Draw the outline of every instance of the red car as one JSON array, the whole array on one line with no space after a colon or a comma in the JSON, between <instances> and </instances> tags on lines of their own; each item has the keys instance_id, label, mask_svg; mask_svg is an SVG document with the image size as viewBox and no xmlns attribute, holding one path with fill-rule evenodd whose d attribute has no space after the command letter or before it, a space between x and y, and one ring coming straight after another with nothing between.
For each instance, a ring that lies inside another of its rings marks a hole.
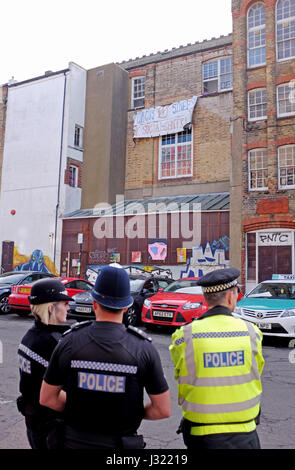
<instances>
[{"instance_id":1,"label":"red car","mask_svg":"<svg viewBox=\"0 0 295 470\"><path fill-rule=\"evenodd\" d=\"M8 302L11 308L15 310L21 316L28 316L30 313L30 306L28 298L30 294L32 285L33 283L29 284L23 284L17 285L12 287L12 293L10 294ZM65 277L60 277L61 282L63 283L68 294L71 297L83 291L92 290L93 286L90 282L79 278Z\"/></svg>"},{"instance_id":2,"label":"red car","mask_svg":"<svg viewBox=\"0 0 295 470\"><path fill-rule=\"evenodd\" d=\"M153 296L145 300L142 311L142 322L144 322L146 326L149 324L181 326L191 322L195 318L199 317L209 309L204 299L201 287L197 285L198 278L194 277L195 278L185 278L177 280Z\"/></svg>"}]
</instances>

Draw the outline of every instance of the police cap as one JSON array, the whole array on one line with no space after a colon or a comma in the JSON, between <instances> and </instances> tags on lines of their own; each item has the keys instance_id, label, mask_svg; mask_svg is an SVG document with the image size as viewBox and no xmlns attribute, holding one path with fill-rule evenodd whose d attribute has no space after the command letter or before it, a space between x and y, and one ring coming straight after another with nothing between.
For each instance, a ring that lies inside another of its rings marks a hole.
<instances>
[{"instance_id":1,"label":"police cap","mask_svg":"<svg viewBox=\"0 0 295 470\"><path fill-rule=\"evenodd\" d=\"M37 281L32 285L31 292L29 299L30 304L35 305L53 302L64 301L69 301L73 299L68 295L64 285L59 279L50 278L46 278Z\"/></svg>"},{"instance_id":2,"label":"police cap","mask_svg":"<svg viewBox=\"0 0 295 470\"><path fill-rule=\"evenodd\" d=\"M103 306L115 309L121 310L132 305L133 303L133 298L130 294L130 281L127 272L121 267L106 266L100 271L96 280L95 285L91 293L93 299Z\"/></svg>"},{"instance_id":3,"label":"police cap","mask_svg":"<svg viewBox=\"0 0 295 470\"><path fill-rule=\"evenodd\" d=\"M219 269L208 273L200 278L196 283L202 287L204 293L214 293L224 291L233 287L238 286L238 280L237 280L240 275L240 271L235 268L227 268L223 269Z\"/></svg>"}]
</instances>

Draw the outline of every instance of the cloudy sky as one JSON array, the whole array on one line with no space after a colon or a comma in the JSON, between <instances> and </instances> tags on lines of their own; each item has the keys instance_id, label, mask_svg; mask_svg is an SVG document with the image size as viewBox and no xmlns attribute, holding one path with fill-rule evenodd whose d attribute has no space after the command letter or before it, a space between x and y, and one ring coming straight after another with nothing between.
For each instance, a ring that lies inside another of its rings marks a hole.
<instances>
[{"instance_id":1,"label":"cloudy sky","mask_svg":"<svg viewBox=\"0 0 295 470\"><path fill-rule=\"evenodd\" d=\"M194 42L231 33L232 29L231 8L231 0L185 0L181 1L171 0L112 0L107 1L97 0L52 0L48 2L40 0L15 0L4 2L1 7L1 51L0 84L7 83L12 76L19 81L43 75L46 70L58 71L67 67L71 60L86 69L113 62L119 62Z\"/></svg>"}]
</instances>

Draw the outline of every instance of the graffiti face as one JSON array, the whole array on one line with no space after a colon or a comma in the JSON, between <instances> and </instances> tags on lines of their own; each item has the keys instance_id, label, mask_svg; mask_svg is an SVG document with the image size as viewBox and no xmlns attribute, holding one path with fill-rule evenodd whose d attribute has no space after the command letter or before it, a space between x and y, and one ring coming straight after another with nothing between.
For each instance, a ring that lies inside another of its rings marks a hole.
<instances>
[{"instance_id":1,"label":"graffiti face","mask_svg":"<svg viewBox=\"0 0 295 470\"><path fill-rule=\"evenodd\" d=\"M34 250L31 256L30 261L31 264L37 266L41 266L44 262L44 257L42 251L37 249L38 250ZM40 269L35 269L38 270Z\"/></svg>"}]
</instances>

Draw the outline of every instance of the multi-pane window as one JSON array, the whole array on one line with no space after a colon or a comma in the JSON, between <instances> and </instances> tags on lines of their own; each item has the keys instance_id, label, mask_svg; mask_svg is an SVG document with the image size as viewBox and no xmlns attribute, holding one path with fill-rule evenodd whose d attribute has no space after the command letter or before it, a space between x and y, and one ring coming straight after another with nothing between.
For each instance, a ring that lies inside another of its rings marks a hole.
<instances>
[{"instance_id":1,"label":"multi-pane window","mask_svg":"<svg viewBox=\"0 0 295 470\"><path fill-rule=\"evenodd\" d=\"M69 186L73 187L77 187L78 185L78 167L74 165L70 165L69 170Z\"/></svg>"},{"instance_id":2,"label":"multi-pane window","mask_svg":"<svg viewBox=\"0 0 295 470\"><path fill-rule=\"evenodd\" d=\"M263 119L267 119L267 98L266 89L256 89L248 92L248 120L251 121Z\"/></svg>"},{"instance_id":3,"label":"multi-pane window","mask_svg":"<svg viewBox=\"0 0 295 470\"><path fill-rule=\"evenodd\" d=\"M145 93L145 77L137 77L132 79L132 108L137 108L144 107Z\"/></svg>"},{"instance_id":4,"label":"multi-pane window","mask_svg":"<svg viewBox=\"0 0 295 470\"><path fill-rule=\"evenodd\" d=\"M248 23L247 27L248 41L248 67L254 67L266 64L266 45L265 22L265 5L262 3L256 3L248 12Z\"/></svg>"},{"instance_id":5,"label":"multi-pane window","mask_svg":"<svg viewBox=\"0 0 295 470\"><path fill-rule=\"evenodd\" d=\"M233 57L226 57L211 61L203 64L203 93L206 94L207 93L220 92L232 89L233 85L232 59Z\"/></svg>"},{"instance_id":6,"label":"multi-pane window","mask_svg":"<svg viewBox=\"0 0 295 470\"><path fill-rule=\"evenodd\" d=\"M278 60L282 60L290 58L295 57L295 0L279 0L277 4L276 18L277 48L277 56Z\"/></svg>"},{"instance_id":7,"label":"multi-pane window","mask_svg":"<svg viewBox=\"0 0 295 470\"><path fill-rule=\"evenodd\" d=\"M192 129L188 129L177 134L172 134L166 135L161 138L160 152L159 179L170 178L175 178L192 176Z\"/></svg>"},{"instance_id":8,"label":"multi-pane window","mask_svg":"<svg viewBox=\"0 0 295 470\"><path fill-rule=\"evenodd\" d=\"M277 113L279 117L282 116L286 116L295 114L295 97L293 96L293 92L291 87L287 84L284 84L277 87Z\"/></svg>"},{"instance_id":9,"label":"multi-pane window","mask_svg":"<svg viewBox=\"0 0 295 470\"><path fill-rule=\"evenodd\" d=\"M289 145L287 146L283 146L278 149L278 155L279 177L279 188L291 187L295 187L295 145Z\"/></svg>"},{"instance_id":10,"label":"multi-pane window","mask_svg":"<svg viewBox=\"0 0 295 470\"><path fill-rule=\"evenodd\" d=\"M83 143L83 128L81 126L77 125L75 125L74 143L74 146L77 147L82 147Z\"/></svg>"},{"instance_id":11,"label":"multi-pane window","mask_svg":"<svg viewBox=\"0 0 295 470\"><path fill-rule=\"evenodd\" d=\"M267 153L266 149L256 149L250 151L248 156L249 170L249 190L263 190L267 189L268 183L267 184L268 176L267 157Z\"/></svg>"}]
</instances>

